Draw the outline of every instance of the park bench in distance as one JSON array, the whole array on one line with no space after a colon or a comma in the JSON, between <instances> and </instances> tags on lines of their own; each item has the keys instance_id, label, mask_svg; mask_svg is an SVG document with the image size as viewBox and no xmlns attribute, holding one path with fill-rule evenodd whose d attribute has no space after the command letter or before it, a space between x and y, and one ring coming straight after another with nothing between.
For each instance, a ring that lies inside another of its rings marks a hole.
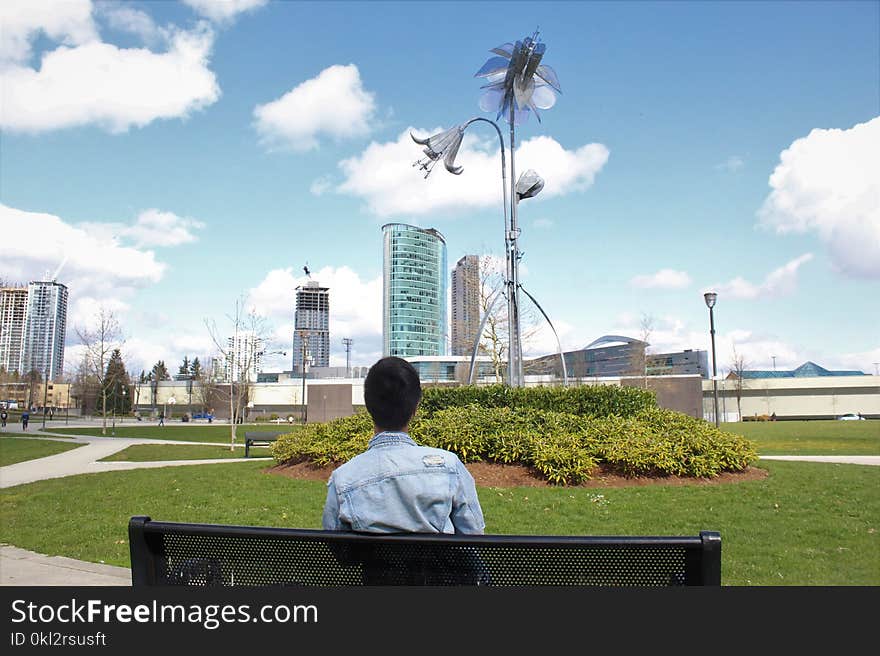
<instances>
[{"instance_id":1,"label":"park bench in distance","mask_svg":"<svg viewBox=\"0 0 880 656\"><path fill-rule=\"evenodd\" d=\"M721 538L718 532L702 530L698 536L672 537L629 536L613 537L414 534L373 534L301 529L156 522L145 516L133 516L128 525L133 586L292 586L341 587L371 585L613 586L721 586Z\"/></svg>"},{"instance_id":2,"label":"park bench in distance","mask_svg":"<svg viewBox=\"0 0 880 656\"><path fill-rule=\"evenodd\" d=\"M277 440L278 436L285 434L285 432L245 432L245 458L249 457L249 451L251 446L256 445L267 445Z\"/></svg>"}]
</instances>

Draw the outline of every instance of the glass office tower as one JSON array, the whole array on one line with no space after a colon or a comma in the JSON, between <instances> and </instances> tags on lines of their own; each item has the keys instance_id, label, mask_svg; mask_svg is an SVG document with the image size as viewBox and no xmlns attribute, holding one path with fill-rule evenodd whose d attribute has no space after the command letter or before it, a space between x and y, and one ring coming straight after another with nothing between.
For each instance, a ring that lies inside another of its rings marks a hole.
<instances>
[{"instance_id":1,"label":"glass office tower","mask_svg":"<svg viewBox=\"0 0 880 656\"><path fill-rule=\"evenodd\" d=\"M446 355L447 325L447 260L445 239L438 231L399 223L383 225L383 354L402 357Z\"/></svg>"}]
</instances>

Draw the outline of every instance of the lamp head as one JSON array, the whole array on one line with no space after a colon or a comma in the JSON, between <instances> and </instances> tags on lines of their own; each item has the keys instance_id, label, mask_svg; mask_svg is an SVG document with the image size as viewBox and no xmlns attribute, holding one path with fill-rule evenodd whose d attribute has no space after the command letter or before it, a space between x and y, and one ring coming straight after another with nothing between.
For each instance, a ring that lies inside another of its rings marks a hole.
<instances>
[{"instance_id":1,"label":"lamp head","mask_svg":"<svg viewBox=\"0 0 880 656\"><path fill-rule=\"evenodd\" d=\"M717 293L713 292L705 292L704 295L704 299L706 304L708 308L712 309L716 302L717 297Z\"/></svg>"},{"instance_id":2,"label":"lamp head","mask_svg":"<svg viewBox=\"0 0 880 656\"><path fill-rule=\"evenodd\" d=\"M544 187L544 180L534 170L530 169L521 174L515 186L517 196L520 200L537 196Z\"/></svg>"}]
</instances>

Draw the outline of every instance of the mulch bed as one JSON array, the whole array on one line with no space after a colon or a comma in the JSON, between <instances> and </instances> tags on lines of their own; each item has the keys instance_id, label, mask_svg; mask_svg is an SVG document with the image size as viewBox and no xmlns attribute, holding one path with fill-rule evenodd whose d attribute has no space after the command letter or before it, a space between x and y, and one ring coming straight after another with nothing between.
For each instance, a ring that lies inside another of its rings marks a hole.
<instances>
[{"instance_id":1,"label":"mulch bed","mask_svg":"<svg viewBox=\"0 0 880 656\"><path fill-rule=\"evenodd\" d=\"M671 476L653 476L627 477L616 474L600 467L592 473L592 478L575 487L596 488L608 488L653 485L717 485L764 479L769 474L766 470L750 467L741 472L725 472L713 478L702 478ZM481 462L473 462L466 465L478 486L503 488L516 487L555 487L526 466ZM265 469L264 473L308 480L316 480L326 482L330 474L338 465L319 467L307 461L294 464L278 465Z\"/></svg>"}]
</instances>

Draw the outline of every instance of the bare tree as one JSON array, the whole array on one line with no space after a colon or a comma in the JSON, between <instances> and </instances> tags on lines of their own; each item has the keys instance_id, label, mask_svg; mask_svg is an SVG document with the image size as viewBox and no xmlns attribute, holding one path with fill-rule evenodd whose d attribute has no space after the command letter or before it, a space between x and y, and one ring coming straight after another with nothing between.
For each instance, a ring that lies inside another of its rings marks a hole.
<instances>
[{"instance_id":1,"label":"bare tree","mask_svg":"<svg viewBox=\"0 0 880 656\"><path fill-rule=\"evenodd\" d=\"M96 324L94 328L75 327L75 332L85 349L83 357L84 367L89 376L98 382L102 406L102 434L106 434L107 420L107 410L108 382L107 366L114 350L121 348L124 343L120 326L113 312L102 306L98 312Z\"/></svg>"},{"instance_id":2,"label":"bare tree","mask_svg":"<svg viewBox=\"0 0 880 656\"><path fill-rule=\"evenodd\" d=\"M632 359L631 366L633 375L641 378L645 389L648 387L647 380L647 362L648 350L650 343L650 339L655 327L655 320L653 316L646 313L642 313L640 318L638 339L644 343L644 347L640 347L632 351Z\"/></svg>"},{"instance_id":3,"label":"bare tree","mask_svg":"<svg viewBox=\"0 0 880 656\"><path fill-rule=\"evenodd\" d=\"M225 361L228 387L225 392L228 396L230 419L230 450L234 452L236 441L236 425L244 413L250 392L251 372L262 350L262 344L265 340L266 329L265 322L253 309L245 311L245 298L236 299L234 313L226 316L231 324L232 335L225 338L220 334L214 321L206 319L205 323L215 347ZM215 393L220 393L221 387L214 385L213 389Z\"/></svg>"},{"instance_id":4,"label":"bare tree","mask_svg":"<svg viewBox=\"0 0 880 656\"><path fill-rule=\"evenodd\" d=\"M490 255L484 255L480 257L479 272L479 291L481 316L485 318L485 324L480 342L479 353L490 356L496 382L500 383L503 379L503 372L506 368L510 341L509 336L508 309L505 300L505 277L501 269L498 259ZM520 309L520 322L521 340L523 348L534 338L538 331L538 322L537 315L533 307L527 306Z\"/></svg>"},{"instance_id":5,"label":"bare tree","mask_svg":"<svg viewBox=\"0 0 880 656\"><path fill-rule=\"evenodd\" d=\"M745 379L744 374L748 367L748 365L743 355L737 353L736 348L734 343L729 377L733 379L734 385L734 391L737 403L737 409L740 421L742 421L741 401L743 394L743 390L745 386Z\"/></svg>"}]
</instances>

